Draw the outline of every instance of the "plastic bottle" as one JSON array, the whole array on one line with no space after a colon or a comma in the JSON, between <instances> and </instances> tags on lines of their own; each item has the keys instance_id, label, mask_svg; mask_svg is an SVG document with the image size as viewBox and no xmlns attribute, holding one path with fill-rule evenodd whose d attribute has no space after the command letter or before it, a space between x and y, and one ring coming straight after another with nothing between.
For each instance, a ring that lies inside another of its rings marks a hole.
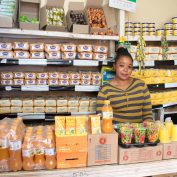
<instances>
[{"instance_id":1,"label":"plastic bottle","mask_svg":"<svg viewBox=\"0 0 177 177\"><path fill-rule=\"evenodd\" d=\"M56 163L57 165L56 159L55 144L53 137L51 134L47 134L47 142L45 152L45 156L46 160L45 161L45 165L46 169L52 169L56 168Z\"/></svg>"},{"instance_id":2,"label":"plastic bottle","mask_svg":"<svg viewBox=\"0 0 177 177\"><path fill-rule=\"evenodd\" d=\"M171 138L172 133L173 123L171 119L171 117L169 117L165 119L165 125L168 131L169 138Z\"/></svg>"},{"instance_id":3,"label":"plastic bottle","mask_svg":"<svg viewBox=\"0 0 177 177\"><path fill-rule=\"evenodd\" d=\"M110 104L110 101L109 100L105 100L104 102L104 106L102 108L102 126L101 124L102 132L105 133L112 133L113 131L113 127L112 123L113 117L113 110Z\"/></svg>"}]
</instances>

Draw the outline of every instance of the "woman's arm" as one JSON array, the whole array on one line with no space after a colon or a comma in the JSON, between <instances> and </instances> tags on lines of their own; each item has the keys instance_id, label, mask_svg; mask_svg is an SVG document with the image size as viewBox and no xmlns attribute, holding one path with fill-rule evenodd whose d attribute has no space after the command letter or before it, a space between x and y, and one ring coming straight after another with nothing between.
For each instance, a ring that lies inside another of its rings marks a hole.
<instances>
[{"instance_id":1,"label":"woman's arm","mask_svg":"<svg viewBox=\"0 0 177 177\"><path fill-rule=\"evenodd\" d=\"M144 101L142 111L143 121L153 121L152 116L152 107L150 95L149 91L145 83L144 86L143 90L144 96Z\"/></svg>"}]
</instances>

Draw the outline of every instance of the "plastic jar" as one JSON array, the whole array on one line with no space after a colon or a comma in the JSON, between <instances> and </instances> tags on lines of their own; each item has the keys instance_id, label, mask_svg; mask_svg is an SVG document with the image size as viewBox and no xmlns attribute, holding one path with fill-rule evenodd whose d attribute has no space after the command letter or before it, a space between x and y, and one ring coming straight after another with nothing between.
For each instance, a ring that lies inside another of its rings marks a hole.
<instances>
[{"instance_id":1,"label":"plastic jar","mask_svg":"<svg viewBox=\"0 0 177 177\"><path fill-rule=\"evenodd\" d=\"M167 29L166 31L165 29L165 34L168 36L172 36L173 34L173 30L171 29Z\"/></svg>"},{"instance_id":2,"label":"plastic jar","mask_svg":"<svg viewBox=\"0 0 177 177\"><path fill-rule=\"evenodd\" d=\"M142 23L142 27L144 28L148 28L149 27L149 23Z\"/></svg>"},{"instance_id":3,"label":"plastic jar","mask_svg":"<svg viewBox=\"0 0 177 177\"><path fill-rule=\"evenodd\" d=\"M151 30L150 32L149 30L149 36L155 36L156 34L155 30Z\"/></svg>"},{"instance_id":4,"label":"plastic jar","mask_svg":"<svg viewBox=\"0 0 177 177\"><path fill-rule=\"evenodd\" d=\"M149 32L150 31L147 30L143 31L143 36L149 36Z\"/></svg>"},{"instance_id":5,"label":"plastic jar","mask_svg":"<svg viewBox=\"0 0 177 177\"><path fill-rule=\"evenodd\" d=\"M155 23L149 23L148 26L150 28L155 28Z\"/></svg>"},{"instance_id":6,"label":"plastic jar","mask_svg":"<svg viewBox=\"0 0 177 177\"><path fill-rule=\"evenodd\" d=\"M134 28L141 28L141 23L140 22L136 22L135 24L134 22Z\"/></svg>"},{"instance_id":7,"label":"plastic jar","mask_svg":"<svg viewBox=\"0 0 177 177\"><path fill-rule=\"evenodd\" d=\"M158 36L162 36L164 34L165 30L163 29L157 29L156 32L157 37Z\"/></svg>"},{"instance_id":8,"label":"plastic jar","mask_svg":"<svg viewBox=\"0 0 177 177\"><path fill-rule=\"evenodd\" d=\"M175 30L173 30L173 35L176 36L177 36L177 29Z\"/></svg>"},{"instance_id":9,"label":"plastic jar","mask_svg":"<svg viewBox=\"0 0 177 177\"><path fill-rule=\"evenodd\" d=\"M174 23L173 25L173 29L176 30L177 28L177 23Z\"/></svg>"},{"instance_id":10,"label":"plastic jar","mask_svg":"<svg viewBox=\"0 0 177 177\"><path fill-rule=\"evenodd\" d=\"M125 27L127 27L130 28L128 27L133 28L134 26L135 25L131 22L126 22L125 25Z\"/></svg>"},{"instance_id":11,"label":"plastic jar","mask_svg":"<svg viewBox=\"0 0 177 177\"><path fill-rule=\"evenodd\" d=\"M125 35L128 36L133 36L133 31L131 30L127 30L129 31L125 31Z\"/></svg>"},{"instance_id":12,"label":"plastic jar","mask_svg":"<svg viewBox=\"0 0 177 177\"><path fill-rule=\"evenodd\" d=\"M173 17L172 19L172 23L177 23L177 17Z\"/></svg>"},{"instance_id":13,"label":"plastic jar","mask_svg":"<svg viewBox=\"0 0 177 177\"><path fill-rule=\"evenodd\" d=\"M134 32L134 36L139 36L141 34L141 30L137 31L139 30L135 31Z\"/></svg>"},{"instance_id":14,"label":"plastic jar","mask_svg":"<svg viewBox=\"0 0 177 177\"><path fill-rule=\"evenodd\" d=\"M173 23L165 23L164 25L165 29L172 29L173 27Z\"/></svg>"}]
</instances>

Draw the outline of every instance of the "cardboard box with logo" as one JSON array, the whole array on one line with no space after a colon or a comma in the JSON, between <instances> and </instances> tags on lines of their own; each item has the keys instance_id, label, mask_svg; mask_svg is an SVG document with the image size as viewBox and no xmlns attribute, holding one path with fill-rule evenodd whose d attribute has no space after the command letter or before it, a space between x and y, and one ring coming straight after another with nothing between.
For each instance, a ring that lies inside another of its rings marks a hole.
<instances>
[{"instance_id":1,"label":"cardboard box with logo","mask_svg":"<svg viewBox=\"0 0 177 177\"><path fill-rule=\"evenodd\" d=\"M172 143L163 144L163 159L170 159L177 158L177 142L170 142Z\"/></svg>"},{"instance_id":2,"label":"cardboard box with logo","mask_svg":"<svg viewBox=\"0 0 177 177\"><path fill-rule=\"evenodd\" d=\"M164 147L160 144L156 146L148 146L140 148L137 147L125 148L119 146L118 151L118 164L123 164L138 163L142 162L157 161L162 160L163 148Z\"/></svg>"},{"instance_id":3,"label":"cardboard box with logo","mask_svg":"<svg viewBox=\"0 0 177 177\"><path fill-rule=\"evenodd\" d=\"M89 33L89 29L88 20L86 16L86 14L84 10L84 3L82 2L70 2L68 7L68 11L66 17L67 21L68 31L72 31L74 33L84 34L88 34ZM70 15L71 11L79 13L83 13L84 14L84 18L87 24L86 25L76 24L73 23L71 18Z\"/></svg>"},{"instance_id":4,"label":"cardboard box with logo","mask_svg":"<svg viewBox=\"0 0 177 177\"><path fill-rule=\"evenodd\" d=\"M29 22L21 22L20 20L19 25L19 27L22 29L28 29L35 30L39 30L40 12L40 2L42 1L38 0L19 0L19 17L21 16L25 16L31 21ZM31 20L35 18L35 19L39 21L36 22L32 22Z\"/></svg>"},{"instance_id":5,"label":"cardboard box with logo","mask_svg":"<svg viewBox=\"0 0 177 177\"><path fill-rule=\"evenodd\" d=\"M63 25L63 26L47 25L47 9L55 8L59 8L63 9L64 3L66 1L62 0L47 0L47 1L46 5L41 8L40 15L40 29L44 29L48 31L67 31L66 26L66 18L64 14Z\"/></svg>"},{"instance_id":6,"label":"cardboard box with logo","mask_svg":"<svg viewBox=\"0 0 177 177\"><path fill-rule=\"evenodd\" d=\"M89 134L88 137L88 166L99 165L108 164L112 164L117 163L118 141L118 134L115 132L111 134Z\"/></svg>"},{"instance_id":7,"label":"cardboard box with logo","mask_svg":"<svg viewBox=\"0 0 177 177\"><path fill-rule=\"evenodd\" d=\"M85 10L86 12L88 8L102 8L104 12L105 18L106 18L107 28L95 28L90 26L90 32L91 34L95 32L104 32L108 30L108 28L110 28L114 30L116 25L115 9L108 6L108 4L104 4L103 6L103 0L87 0ZM87 11L86 14L87 16Z\"/></svg>"},{"instance_id":8,"label":"cardboard box with logo","mask_svg":"<svg viewBox=\"0 0 177 177\"><path fill-rule=\"evenodd\" d=\"M84 167L86 167L87 163L87 136L57 136L56 134L56 143L57 161L57 168L61 169L64 168Z\"/></svg>"}]
</instances>

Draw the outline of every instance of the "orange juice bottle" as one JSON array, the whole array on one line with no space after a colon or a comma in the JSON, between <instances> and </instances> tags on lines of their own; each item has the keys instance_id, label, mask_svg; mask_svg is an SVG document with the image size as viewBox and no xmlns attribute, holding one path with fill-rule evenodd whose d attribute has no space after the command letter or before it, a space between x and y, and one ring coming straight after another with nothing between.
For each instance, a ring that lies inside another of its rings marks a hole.
<instances>
[{"instance_id":1,"label":"orange juice bottle","mask_svg":"<svg viewBox=\"0 0 177 177\"><path fill-rule=\"evenodd\" d=\"M23 165L23 170L30 171L28 170L33 170L34 166L34 162L33 157L34 159L33 147L32 145L30 136L28 135L29 136L25 136L23 145L22 149Z\"/></svg>"},{"instance_id":2,"label":"orange juice bottle","mask_svg":"<svg viewBox=\"0 0 177 177\"><path fill-rule=\"evenodd\" d=\"M52 169L56 168L56 163L57 165L56 159L55 144L54 140L52 135L48 134L47 135L47 140L45 152L45 156L46 160L45 161L45 165L46 169Z\"/></svg>"},{"instance_id":3,"label":"orange juice bottle","mask_svg":"<svg viewBox=\"0 0 177 177\"><path fill-rule=\"evenodd\" d=\"M102 108L102 126L101 124L102 132L105 133L112 133L113 131L112 118L113 120L113 110L110 104L110 101L109 100L105 100L104 102L104 106Z\"/></svg>"}]
</instances>

